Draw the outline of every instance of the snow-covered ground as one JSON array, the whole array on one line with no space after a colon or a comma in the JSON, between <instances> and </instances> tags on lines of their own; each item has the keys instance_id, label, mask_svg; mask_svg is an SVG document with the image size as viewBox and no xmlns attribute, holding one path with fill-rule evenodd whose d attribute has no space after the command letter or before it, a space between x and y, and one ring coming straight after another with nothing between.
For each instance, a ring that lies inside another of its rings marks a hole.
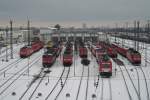
<instances>
[{"instance_id":1,"label":"snow-covered ground","mask_svg":"<svg viewBox=\"0 0 150 100\"><path fill-rule=\"evenodd\" d=\"M2 62L0 59L0 100L57 100L150 100L150 70L149 63L147 63L147 67L145 67L145 49L141 47L140 51L142 54L142 66L134 66L129 63L125 58L119 55L118 58L124 62L125 66L118 66L112 59L113 67L113 74L111 78L100 78L98 70L98 66L94 57L88 51L88 59L90 59L90 63L89 66L83 66L81 63L81 59L78 55L74 55L74 59L73 63L71 67L63 67L62 62L62 56L59 56L53 66L49 69L51 72L45 75L44 71L47 69L42 70L42 60L41 58L43 53L43 49L38 52L34 54L29 58L24 59L20 59L18 53L21 45L16 45L14 48L14 59L9 59L9 62ZM125 43L128 46L133 45L131 41L126 40ZM40 77L36 81L35 77L40 73ZM149 57L150 52L148 49L147 54ZM114 41L112 37L111 41ZM116 71L115 73L115 69L117 69ZM146 81L145 78L143 78L146 77ZM32 81L35 80L35 82Z\"/></svg>"}]
</instances>

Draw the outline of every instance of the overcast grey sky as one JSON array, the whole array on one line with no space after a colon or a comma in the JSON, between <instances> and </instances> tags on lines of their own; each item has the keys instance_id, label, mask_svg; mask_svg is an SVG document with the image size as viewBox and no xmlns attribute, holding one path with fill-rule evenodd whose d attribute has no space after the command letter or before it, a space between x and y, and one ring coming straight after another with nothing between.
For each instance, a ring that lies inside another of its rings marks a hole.
<instances>
[{"instance_id":1,"label":"overcast grey sky","mask_svg":"<svg viewBox=\"0 0 150 100\"><path fill-rule=\"evenodd\" d=\"M27 19L27 15L31 20L36 21L47 22L72 21L85 21L83 22L90 21L112 21L129 20L133 20L137 19L142 20L148 20L150 17L150 0L0 0L0 20L7 20L10 18L12 18L19 21L23 20L23 21Z\"/></svg>"}]
</instances>

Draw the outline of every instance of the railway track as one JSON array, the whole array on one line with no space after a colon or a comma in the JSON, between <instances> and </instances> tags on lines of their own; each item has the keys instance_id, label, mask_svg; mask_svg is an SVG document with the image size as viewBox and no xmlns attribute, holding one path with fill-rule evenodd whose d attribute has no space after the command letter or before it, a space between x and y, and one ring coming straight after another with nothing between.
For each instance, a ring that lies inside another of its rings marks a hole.
<instances>
[{"instance_id":1,"label":"railway track","mask_svg":"<svg viewBox=\"0 0 150 100\"><path fill-rule=\"evenodd\" d=\"M39 82L30 96L28 100L31 100L34 94L42 82L45 77L46 77L47 73L43 73L45 74L41 77L39 78L41 78ZM48 69L49 71L49 68ZM43 71L43 70L42 69L42 71ZM40 71L40 73L41 73L41 72Z\"/></svg>"},{"instance_id":2,"label":"railway track","mask_svg":"<svg viewBox=\"0 0 150 100\"><path fill-rule=\"evenodd\" d=\"M61 75L56 83L52 89L46 97L45 100L49 100L48 99L52 93L53 93L55 89L58 85L58 84L62 78L63 75L65 71L65 67L64 67L62 72Z\"/></svg>"},{"instance_id":3,"label":"railway track","mask_svg":"<svg viewBox=\"0 0 150 100\"><path fill-rule=\"evenodd\" d=\"M106 98L104 96L104 86L107 86L108 84L109 91L108 89L109 93L109 98L106 99L111 100L112 100L112 93L111 82L110 78L107 79L101 78L102 82L101 89L101 96L100 100L105 100ZM107 84L106 85L106 83L107 83ZM105 89L106 89L106 88L105 87Z\"/></svg>"},{"instance_id":4,"label":"railway track","mask_svg":"<svg viewBox=\"0 0 150 100\"><path fill-rule=\"evenodd\" d=\"M141 95L140 90L140 82L139 77L139 73L137 69L138 68L135 68L137 76L138 82L138 92L140 97L141 97L140 93Z\"/></svg>"},{"instance_id":5,"label":"railway track","mask_svg":"<svg viewBox=\"0 0 150 100\"><path fill-rule=\"evenodd\" d=\"M21 59L17 59L17 60L11 63L4 67L2 65L2 69L0 69L0 73L1 71L0 75L6 71L10 69L9 67L13 68L11 67L17 64L23 60ZM7 68L9 69L6 69ZM4 72L1 72L2 71Z\"/></svg>"},{"instance_id":6,"label":"railway track","mask_svg":"<svg viewBox=\"0 0 150 100\"><path fill-rule=\"evenodd\" d=\"M131 75L130 75L128 70L127 69L127 68L120 59L116 59L116 60L113 59L116 64L117 62L117 64L119 67L123 77L127 90L128 91L129 99L132 100L131 96L129 92L129 88L128 90L127 86L128 88L125 77L123 73L123 71L121 67L121 66L124 67L125 70L128 76L133 87L138 98L138 100L142 100L141 99L139 92L140 94L140 88L139 75L138 71L136 71L138 79L138 91L134 83L132 77L131 79ZM121 64L120 64L121 61L123 63ZM135 67L135 69L136 69L136 68ZM118 62L119 62L119 63L118 63Z\"/></svg>"},{"instance_id":7,"label":"railway track","mask_svg":"<svg viewBox=\"0 0 150 100\"><path fill-rule=\"evenodd\" d=\"M145 83L147 96L147 100L150 100L149 92L148 88L148 84L147 81L146 76L141 66L140 69L143 75Z\"/></svg>"},{"instance_id":8,"label":"railway track","mask_svg":"<svg viewBox=\"0 0 150 100\"><path fill-rule=\"evenodd\" d=\"M103 83L103 78L101 78L102 82L101 89L101 96L100 100L103 100L103 92L104 88L103 90L104 81Z\"/></svg>"},{"instance_id":9,"label":"railway track","mask_svg":"<svg viewBox=\"0 0 150 100\"><path fill-rule=\"evenodd\" d=\"M121 72L125 85L125 87L126 87L129 98L129 100L133 100L129 91L129 88L128 88L126 80L122 70L119 64L118 66Z\"/></svg>"},{"instance_id":10,"label":"railway track","mask_svg":"<svg viewBox=\"0 0 150 100\"><path fill-rule=\"evenodd\" d=\"M14 77L16 76L17 74L18 75L9 85L4 88L0 93L1 96L13 83L17 80L30 68L36 63L40 60L41 57L39 57L33 61L32 62L29 66L27 65L25 66L14 74L13 75L13 76L12 76L1 85L0 84L0 89L8 82ZM19 73L19 76L18 73L22 72L20 75Z\"/></svg>"},{"instance_id":11,"label":"railway track","mask_svg":"<svg viewBox=\"0 0 150 100\"><path fill-rule=\"evenodd\" d=\"M19 100L23 100L22 99L31 87L32 87L33 83L34 82L31 82L27 89L25 91L21 96L19 99ZM39 76L38 79L40 77L43 71L42 69L38 75ZM45 78L43 76L45 75L43 75L39 83L40 84L42 79ZM38 85L37 84L37 86L38 86ZM31 95L32 95L32 94L31 93Z\"/></svg>"},{"instance_id":12,"label":"railway track","mask_svg":"<svg viewBox=\"0 0 150 100\"><path fill-rule=\"evenodd\" d=\"M111 83L111 79L109 78L108 80L109 86L110 98L109 100L112 100L112 90Z\"/></svg>"},{"instance_id":13,"label":"railway track","mask_svg":"<svg viewBox=\"0 0 150 100\"><path fill-rule=\"evenodd\" d=\"M87 100L88 93L89 81L89 65L88 67L88 71L87 82L86 89L86 93L85 100Z\"/></svg>"},{"instance_id":14,"label":"railway track","mask_svg":"<svg viewBox=\"0 0 150 100\"><path fill-rule=\"evenodd\" d=\"M68 78L70 71L70 66L69 69L67 73L67 75L65 79L64 83L62 87L59 91L54 100L57 100L64 87Z\"/></svg>"},{"instance_id":15,"label":"railway track","mask_svg":"<svg viewBox=\"0 0 150 100\"><path fill-rule=\"evenodd\" d=\"M21 58L20 58L15 61L9 64L4 67L3 66L0 70L0 73L1 71L0 76L2 75L7 71L11 69L16 65L22 61L25 60ZM24 58L26 59L28 58Z\"/></svg>"},{"instance_id":16,"label":"railway track","mask_svg":"<svg viewBox=\"0 0 150 100\"><path fill-rule=\"evenodd\" d=\"M138 80L137 85L137 90L139 97L140 100L141 100L141 96L140 93L141 95L140 88L140 80L139 75L140 77L138 70L136 69L141 67L135 66L134 65L135 72L136 70L137 82ZM127 69L125 65L124 65L126 72L127 70ZM131 78L129 75L130 75L127 71L129 77ZM133 82L132 82L133 84L135 83ZM132 65L132 64L131 63L131 65ZM135 88L136 88L136 87L135 86Z\"/></svg>"},{"instance_id":17,"label":"railway track","mask_svg":"<svg viewBox=\"0 0 150 100\"><path fill-rule=\"evenodd\" d=\"M80 89L83 77L84 70L84 66L83 65L82 73L79 85L77 93L76 100L78 100Z\"/></svg>"}]
</instances>

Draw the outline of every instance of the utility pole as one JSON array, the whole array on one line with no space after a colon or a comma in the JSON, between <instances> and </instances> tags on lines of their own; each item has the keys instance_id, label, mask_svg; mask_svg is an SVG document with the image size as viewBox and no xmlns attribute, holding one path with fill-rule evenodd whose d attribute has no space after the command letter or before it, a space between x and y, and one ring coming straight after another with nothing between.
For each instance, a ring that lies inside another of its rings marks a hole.
<instances>
[{"instance_id":1,"label":"utility pole","mask_svg":"<svg viewBox=\"0 0 150 100\"><path fill-rule=\"evenodd\" d=\"M148 20L147 23L147 28L148 40L148 44L150 41L150 32L149 34L150 28L150 20Z\"/></svg>"},{"instance_id":2,"label":"utility pole","mask_svg":"<svg viewBox=\"0 0 150 100\"><path fill-rule=\"evenodd\" d=\"M8 62L8 28L7 26L5 32L6 30L6 62Z\"/></svg>"},{"instance_id":3,"label":"utility pole","mask_svg":"<svg viewBox=\"0 0 150 100\"><path fill-rule=\"evenodd\" d=\"M28 35L28 46L30 46L30 23L29 19L27 23Z\"/></svg>"},{"instance_id":4,"label":"utility pole","mask_svg":"<svg viewBox=\"0 0 150 100\"><path fill-rule=\"evenodd\" d=\"M122 37L121 35L122 41L122 47L124 47L124 39L123 39L125 35L124 34L124 24L121 29L122 31L121 30L122 34L121 32Z\"/></svg>"},{"instance_id":5,"label":"utility pole","mask_svg":"<svg viewBox=\"0 0 150 100\"><path fill-rule=\"evenodd\" d=\"M129 36L128 26L128 22L126 22L126 33L127 39ZM129 41L128 44L129 46Z\"/></svg>"},{"instance_id":6,"label":"utility pole","mask_svg":"<svg viewBox=\"0 0 150 100\"><path fill-rule=\"evenodd\" d=\"M13 59L13 33L12 30L13 32L12 23L13 23L11 19L10 22L10 43L11 55L11 59Z\"/></svg>"},{"instance_id":7,"label":"utility pole","mask_svg":"<svg viewBox=\"0 0 150 100\"><path fill-rule=\"evenodd\" d=\"M148 20L147 23L146 27L146 31L148 35L147 34L148 38L147 41L149 44L150 40L149 30L150 26L150 20ZM147 58L148 60L147 51L147 43L145 43L145 67L147 67Z\"/></svg>"},{"instance_id":8,"label":"utility pole","mask_svg":"<svg viewBox=\"0 0 150 100\"><path fill-rule=\"evenodd\" d=\"M115 27L116 27L115 30L115 44L116 42L116 37L118 25L116 22Z\"/></svg>"},{"instance_id":9,"label":"utility pole","mask_svg":"<svg viewBox=\"0 0 150 100\"><path fill-rule=\"evenodd\" d=\"M140 31L140 21L137 21L137 34L136 32L137 36L137 51L139 51L139 40L138 42Z\"/></svg>"},{"instance_id":10,"label":"utility pole","mask_svg":"<svg viewBox=\"0 0 150 100\"><path fill-rule=\"evenodd\" d=\"M137 39L136 32L136 21L134 21L134 39L135 37L134 46L135 51L136 49L136 37Z\"/></svg>"}]
</instances>

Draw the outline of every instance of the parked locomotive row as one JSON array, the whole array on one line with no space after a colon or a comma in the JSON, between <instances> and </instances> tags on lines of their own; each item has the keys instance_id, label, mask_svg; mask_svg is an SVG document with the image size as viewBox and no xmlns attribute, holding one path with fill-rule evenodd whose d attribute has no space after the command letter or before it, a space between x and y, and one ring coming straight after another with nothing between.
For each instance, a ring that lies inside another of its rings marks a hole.
<instances>
[{"instance_id":1,"label":"parked locomotive row","mask_svg":"<svg viewBox=\"0 0 150 100\"><path fill-rule=\"evenodd\" d=\"M99 71L101 76L112 76L112 65L111 61L109 57L113 58L117 58L117 53L118 53L125 57L134 65L140 65L141 63L141 57L140 53L131 48L128 49L124 48L121 47L114 44L112 44L100 41L101 42L93 44L89 42L88 44L89 48L90 49L92 53L95 57L99 66Z\"/></svg>"},{"instance_id":2,"label":"parked locomotive row","mask_svg":"<svg viewBox=\"0 0 150 100\"><path fill-rule=\"evenodd\" d=\"M140 65L141 63L141 54L137 51L132 48L126 48L116 45L118 44L112 43L112 44L104 42L100 42L98 43L102 45L101 46L105 48L109 56L115 58L117 57L117 53L118 53L123 56L127 58L133 65Z\"/></svg>"},{"instance_id":3,"label":"parked locomotive row","mask_svg":"<svg viewBox=\"0 0 150 100\"><path fill-rule=\"evenodd\" d=\"M115 44L112 44L112 47L115 48L116 51L121 55L125 57L134 65L140 65L141 63L141 54L137 51L132 48L129 48L129 49L121 47Z\"/></svg>"},{"instance_id":4,"label":"parked locomotive row","mask_svg":"<svg viewBox=\"0 0 150 100\"><path fill-rule=\"evenodd\" d=\"M99 70L101 75L104 76L112 76L112 64L110 58L107 56L113 57L111 58L116 58L117 56L117 52L121 54L122 56L127 57L127 58L131 63L136 64L140 64L141 62L141 57L140 53L136 51L133 49L129 48L128 50L124 48L122 48L114 44L110 44L105 42L99 42L99 43L95 45L91 44L89 44L89 47L92 53L96 58L97 62L99 66ZM62 46L60 42L53 44L51 43L53 42L48 42L46 49L42 58L43 65L44 67L48 67L52 66L56 59L59 55L62 49ZM21 48L20 53L20 57L27 57L31 55L33 53L37 51L43 47L43 45L41 41L37 41L31 44L31 46L32 48L25 47ZM64 66L71 66L73 61L72 59L73 57L73 48L72 44L68 41L66 44L66 47L64 52L62 61ZM87 49L82 41L80 41L79 44L79 56L82 58L87 58Z\"/></svg>"},{"instance_id":5,"label":"parked locomotive row","mask_svg":"<svg viewBox=\"0 0 150 100\"><path fill-rule=\"evenodd\" d=\"M105 48L98 44L99 45L94 45L91 43L89 43L89 48L91 51L93 55L93 57L94 55L99 66L99 71L101 76L105 76L109 77L112 76L112 63L105 49Z\"/></svg>"}]
</instances>

